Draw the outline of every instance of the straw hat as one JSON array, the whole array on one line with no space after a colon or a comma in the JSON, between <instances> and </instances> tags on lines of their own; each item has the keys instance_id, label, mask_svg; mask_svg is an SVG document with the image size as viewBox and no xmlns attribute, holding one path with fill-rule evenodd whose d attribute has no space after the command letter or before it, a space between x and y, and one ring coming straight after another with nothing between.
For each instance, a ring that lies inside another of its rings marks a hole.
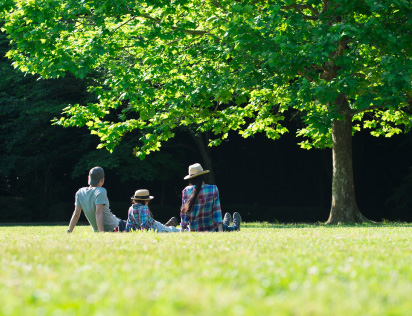
<instances>
[{"instance_id":1,"label":"straw hat","mask_svg":"<svg viewBox=\"0 0 412 316\"><path fill-rule=\"evenodd\" d=\"M149 195L151 194L149 192L147 189L142 189L135 191L135 195L130 198L133 200L137 199L138 200L151 200L155 197Z\"/></svg>"},{"instance_id":2,"label":"straw hat","mask_svg":"<svg viewBox=\"0 0 412 316\"><path fill-rule=\"evenodd\" d=\"M194 164L189 166L189 174L183 178L185 179L185 180L193 178L203 174L209 173L211 171L207 170L203 170L202 166L198 163L196 163Z\"/></svg>"}]
</instances>

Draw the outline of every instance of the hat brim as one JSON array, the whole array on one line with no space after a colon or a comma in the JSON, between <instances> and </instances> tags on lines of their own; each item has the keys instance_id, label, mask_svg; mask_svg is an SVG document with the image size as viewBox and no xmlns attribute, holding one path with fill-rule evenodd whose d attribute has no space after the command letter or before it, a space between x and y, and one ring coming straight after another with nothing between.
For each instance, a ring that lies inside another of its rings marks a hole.
<instances>
[{"instance_id":1,"label":"hat brim","mask_svg":"<svg viewBox=\"0 0 412 316\"><path fill-rule=\"evenodd\" d=\"M144 197L140 197L135 196L131 197L131 200L150 200L154 199L154 196Z\"/></svg>"},{"instance_id":2,"label":"hat brim","mask_svg":"<svg viewBox=\"0 0 412 316\"><path fill-rule=\"evenodd\" d=\"M193 175L188 175L184 177L184 180L190 179L210 172L209 170L204 170L204 171L197 173Z\"/></svg>"}]
</instances>

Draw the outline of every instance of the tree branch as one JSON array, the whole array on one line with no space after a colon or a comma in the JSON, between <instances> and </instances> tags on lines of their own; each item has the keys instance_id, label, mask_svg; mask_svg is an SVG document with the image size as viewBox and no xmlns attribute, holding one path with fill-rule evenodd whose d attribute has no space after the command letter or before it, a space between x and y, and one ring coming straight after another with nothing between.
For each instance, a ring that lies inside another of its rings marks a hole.
<instances>
[{"instance_id":1,"label":"tree branch","mask_svg":"<svg viewBox=\"0 0 412 316\"><path fill-rule=\"evenodd\" d=\"M103 45L105 45L114 34L117 31L122 27L136 18L136 16L132 16L130 19L121 24L113 30L109 37L108 37Z\"/></svg>"},{"instance_id":2,"label":"tree branch","mask_svg":"<svg viewBox=\"0 0 412 316\"><path fill-rule=\"evenodd\" d=\"M328 12L329 6L328 0L322 0L322 9L320 13L320 15L324 14L327 10Z\"/></svg>"},{"instance_id":3,"label":"tree branch","mask_svg":"<svg viewBox=\"0 0 412 316\"><path fill-rule=\"evenodd\" d=\"M159 23L161 22L159 19L151 17L152 16L145 14L141 14L140 12L139 16L142 17L143 17L154 22Z\"/></svg>"},{"instance_id":4,"label":"tree branch","mask_svg":"<svg viewBox=\"0 0 412 316\"><path fill-rule=\"evenodd\" d=\"M315 8L310 5L294 4L291 5L283 6L280 8L286 10L295 9L297 13L303 17L303 19L308 20L314 20L314 21L319 19L319 13ZM303 14L303 10L306 9L310 10L313 14L314 15L308 15L304 13Z\"/></svg>"},{"instance_id":5,"label":"tree branch","mask_svg":"<svg viewBox=\"0 0 412 316\"><path fill-rule=\"evenodd\" d=\"M298 75L303 76L307 79L308 79L309 82L314 82L315 80L311 77L304 71L299 71L298 69Z\"/></svg>"},{"instance_id":6,"label":"tree branch","mask_svg":"<svg viewBox=\"0 0 412 316\"><path fill-rule=\"evenodd\" d=\"M407 91L404 92L406 96L406 101L408 104L408 105L412 107L412 96L410 95L409 94Z\"/></svg>"},{"instance_id":7,"label":"tree branch","mask_svg":"<svg viewBox=\"0 0 412 316\"><path fill-rule=\"evenodd\" d=\"M355 111L354 113L356 114L371 110L380 109L385 108L386 105L379 105L381 106L375 105L377 106L372 106L362 110ZM407 97L406 101L408 104L408 105L412 107L412 96L405 92L405 93ZM378 94L378 91L374 91L376 90L372 91L377 94ZM402 111L401 112L402 114Z\"/></svg>"},{"instance_id":8,"label":"tree branch","mask_svg":"<svg viewBox=\"0 0 412 316\"><path fill-rule=\"evenodd\" d=\"M212 4L217 7L221 9L225 9L224 8L219 1L220 0L212 0L211 3Z\"/></svg>"},{"instance_id":9,"label":"tree branch","mask_svg":"<svg viewBox=\"0 0 412 316\"><path fill-rule=\"evenodd\" d=\"M176 26L172 26L171 29L174 30L180 30L185 33L188 34L193 35L197 35L201 36L207 34L208 32L209 31L195 30L190 30L186 29ZM161 21L160 19L154 18L149 15L145 14L140 14L139 16L147 19L157 23L160 23Z\"/></svg>"},{"instance_id":10,"label":"tree branch","mask_svg":"<svg viewBox=\"0 0 412 316\"><path fill-rule=\"evenodd\" d=\"M190 30L184 29L177 27L170 27L174 30L180 30L185 33L188 34L193 35L197 35L202 36L208 33L207 31L195 30Z\"/></svg>"},{"instance_id":11,"label":"tree branch","mask_svg":"<svg viewBox=\"0 0 412 316\"><path fill-rule=\"evenodd\" d=\"M353 112L354 115L364 112L372 110L379 109L384 107L384 105L374 105L376 106L372 106L365 109L354 111Z\"/></svg>"},{"instance_id":12,"label":"tree branch","mask_svg":"<svg viewBox=\"0 0 412 316\"><path fill-rule=\"evenodd\" d=\"M354 73L350 75L354 77L359 77L365 79L366 77L364 74L360 73Z\"/></svg>"}]
</instances>

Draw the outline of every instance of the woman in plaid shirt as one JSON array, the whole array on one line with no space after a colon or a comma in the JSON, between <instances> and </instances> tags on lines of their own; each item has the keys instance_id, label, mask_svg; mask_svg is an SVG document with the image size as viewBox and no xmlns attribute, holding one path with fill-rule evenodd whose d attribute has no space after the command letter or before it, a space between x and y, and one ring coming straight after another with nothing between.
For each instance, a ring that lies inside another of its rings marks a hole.
<instances>
[{"instance_id":1,"label":"woman in plaid shirt","mask_svg":"<svg viewBox=\"0 0 412 316\"><path fill-rule=\"evenodd\" d=\"M231 231L240 230L241 217L239 213L235 212L233 215L233 226L229 226L231 218L230 214L226 213L224 218L222 221L222 217L218 187L214 185L205 184L204 179L204 175L210 171L208 170L204 170L200 164L196 163L196 164L189 166L189 174L183 179L189 180L189 184L183 191L182 197L181 218L181 230L198 231Z\"/></svg>"}]
</instances>

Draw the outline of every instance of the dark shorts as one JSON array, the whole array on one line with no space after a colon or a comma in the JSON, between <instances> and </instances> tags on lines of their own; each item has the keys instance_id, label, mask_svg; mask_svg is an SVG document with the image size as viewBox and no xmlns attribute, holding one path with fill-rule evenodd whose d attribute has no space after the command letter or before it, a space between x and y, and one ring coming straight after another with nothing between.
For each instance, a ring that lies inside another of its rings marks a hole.
<instances>
[{"instance_id":1,"label":"dark shorts","mask_svg":"<svg viewBox=\"0 0 412 316\"><path fill-rule=\"evenodd\" d=\"M119 226L114 229L113 231L116 232L124 232L126 228L126 221L124 220L120 220L119 222Z\"/></svg>"}]
</instances>

